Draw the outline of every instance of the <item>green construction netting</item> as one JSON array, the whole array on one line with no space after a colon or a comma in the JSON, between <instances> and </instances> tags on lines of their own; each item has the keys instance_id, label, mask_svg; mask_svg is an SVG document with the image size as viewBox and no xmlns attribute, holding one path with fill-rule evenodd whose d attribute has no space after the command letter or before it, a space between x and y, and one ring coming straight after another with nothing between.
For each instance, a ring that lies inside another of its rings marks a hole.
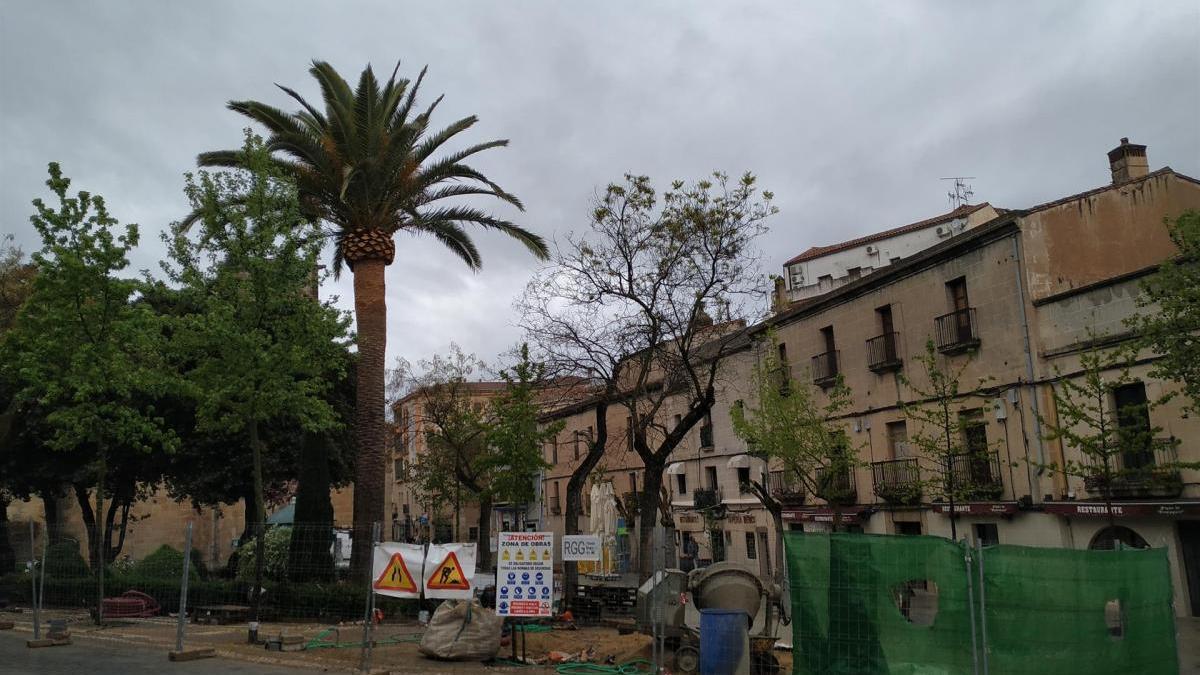
<instances>
[{"instance_id":1,"label":"green construction netting","mask_svg":"<svg viewBox=\"0 0 1200 675\"><path fill-rule=\"evenodd\" d=\"M1078 673L1090 675L1126 673L1173 674L1178 672L1171 580L1166 548L1103 551L997 546L983 549L984 601L990 673ZM1120 637L1111 633L1109 619L1118 622ZM1106 606L1114 602L1106 619Z\"/></svg>"},{"instance_id":2,"label":"green construction netting","mask_svg":"<svg viewBox=\"0 0 1200 675\"><path fill-rule=\"evenodd\" d=\"M981 594L979 560L963 546L938 537L786 533L792 607L794 674L959 674L984 672L984 658L989 675L1160 673L1177 673L1171 587L1165 550L1084 551L1000 546L983 549L984 583ZM1120 618L1119 637L1109 629L1114 617Z\"/></svg>"}]
</instances>

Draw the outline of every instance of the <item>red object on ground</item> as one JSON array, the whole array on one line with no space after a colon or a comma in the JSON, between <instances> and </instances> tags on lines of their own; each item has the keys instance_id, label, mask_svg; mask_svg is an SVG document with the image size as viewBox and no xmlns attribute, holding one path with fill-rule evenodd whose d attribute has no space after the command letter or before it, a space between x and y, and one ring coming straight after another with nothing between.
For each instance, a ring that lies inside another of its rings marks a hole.
<instances>
[{"instance_id":1,"label":"red object on ground","mask_svg":"<svg viewBox=\"0 0 1200 675\"><path fill-rule=\"evenodd\" d=\"M152 596L135 590L130 590L117 597L103 599L103 614L105 618L142 618L156 616L160 613L161 608Z\"/></svg>"}]
</instances>

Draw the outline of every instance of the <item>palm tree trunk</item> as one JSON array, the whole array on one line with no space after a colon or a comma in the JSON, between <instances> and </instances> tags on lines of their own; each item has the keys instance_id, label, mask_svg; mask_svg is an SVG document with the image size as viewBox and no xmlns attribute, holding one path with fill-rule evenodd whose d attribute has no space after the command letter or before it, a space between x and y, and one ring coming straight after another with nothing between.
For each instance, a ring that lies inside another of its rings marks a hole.
<instances>
[{"instance_id":1,"label":"palm tree trunk","mask_svg":"<svg viewBox=\"0 0 1200 675\"><path fill-rule=\"evenodd\" d=\"M370 534L373 522L383 522L385 489L385 410L386 322L385 261L381 259L362 259L353 264L353 281L357 330L358 366L355 418L356 456L354 488L354 533L351 566L354 576L369 574L371 554Z\"/></svg>"}]
</instances>

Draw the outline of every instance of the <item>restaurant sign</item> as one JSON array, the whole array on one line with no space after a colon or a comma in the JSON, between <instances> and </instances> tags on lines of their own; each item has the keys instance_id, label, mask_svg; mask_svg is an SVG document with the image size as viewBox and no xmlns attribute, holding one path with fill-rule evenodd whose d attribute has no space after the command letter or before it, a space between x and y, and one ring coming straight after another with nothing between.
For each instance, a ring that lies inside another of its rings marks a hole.
<instances>
[{"instance_id":1,"label":"restaurant sign","mask_svg":"<svg viewBox=\"0 0 1200 675\"><path fill-rule=\"evenodd\" d=\"M1112 504L1111 513L1113 517L1135 518L1144 517L1193 517L1200 516L1200 502L1116 502ZM1048 502L1043 505L1044 511L1068 517L1110 517L1109 508L1104 502Z\"/></svg>"},{"instance_id":2,"label":"restaurant sign","mask_svg":"<svg viewBox=\"0 0 1200 675\"><path fill-rule=\"evenodd\" d=\"M1019 510L1016 502L973 502L954 505L954 513L958 515L983 516L995 515L1006 516L1013 515ZM950 512L949 504L941 503L934 505L934 512L945 514Z\"/></svg>"},{"instance_id":3,"label":"restaurant sign","mask_svg":"<svg viewBox=\"0 0 1200 675\"><path fill-rule=\"evenodd\" d=\"M833 509L823 508L816 508L812 509L802 509L784 510L781 515L783 521L796 522L834 523L834 513ZM846 510L841 513L841 523L846 524L856 524L860 522L860 512L856 510Z\"/></svg>"}]
</instances>

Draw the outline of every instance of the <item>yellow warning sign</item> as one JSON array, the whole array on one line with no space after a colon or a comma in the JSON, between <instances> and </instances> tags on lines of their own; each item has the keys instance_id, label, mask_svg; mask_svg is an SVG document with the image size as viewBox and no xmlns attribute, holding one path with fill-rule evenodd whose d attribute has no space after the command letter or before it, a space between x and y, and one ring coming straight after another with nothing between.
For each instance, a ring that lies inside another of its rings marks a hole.
<instances>
[{"instance_id":1,"label":"yellow warning sign","mask_svg":"<svg viewBox=\"0 0 1200 675\"><path fill-rule=\"evenodd\" d=\"M546 549L543 549L542 559L545 560L550 560L552 555L550 549L548 548L544 548Z\"/></svg>"},{"instance_id":2,"label":"yellow warning sign","mask_svg":"<svg viewBox=\"0 0 1200 675\"><path fill-rule=\"evenodd\" d=\"M521 549L518 549L515 554L515 560L519 561L523 561L524 557L523 553Z\"/></svg>"},{"instance_id":3,"label":"yellow warning sign","mask_svg":"<svg viewBox=\"0 0 1200 675\"><path fill-rule=\"evenodd\" d=\"M433 572L428 579L426 587L430 589L443 590L470 590L470 585L455 554L452 550L441 563L433 568Z\"/></svg>"},{"instance_id":4,"label":"yellow warning sign","mask_svg":"<svg viewBox=\"0 0 1200 675\"><path fill-rule=\"evenodd\" d=\"M510 552L507 548L503 551L502 558L504 560L510 560Z\"/></svg>"},{"instance_id":5,"label":"yellow warning sign","mask_svg":"<svg viewBox=\"0 0 1200 675\"><path fill-rule=\"evenodd\" d=\"M373 584L373 589L380 590L417 593L418 589L400 553L395 553L378 579Z\"/></svg>"}]
</instances>

